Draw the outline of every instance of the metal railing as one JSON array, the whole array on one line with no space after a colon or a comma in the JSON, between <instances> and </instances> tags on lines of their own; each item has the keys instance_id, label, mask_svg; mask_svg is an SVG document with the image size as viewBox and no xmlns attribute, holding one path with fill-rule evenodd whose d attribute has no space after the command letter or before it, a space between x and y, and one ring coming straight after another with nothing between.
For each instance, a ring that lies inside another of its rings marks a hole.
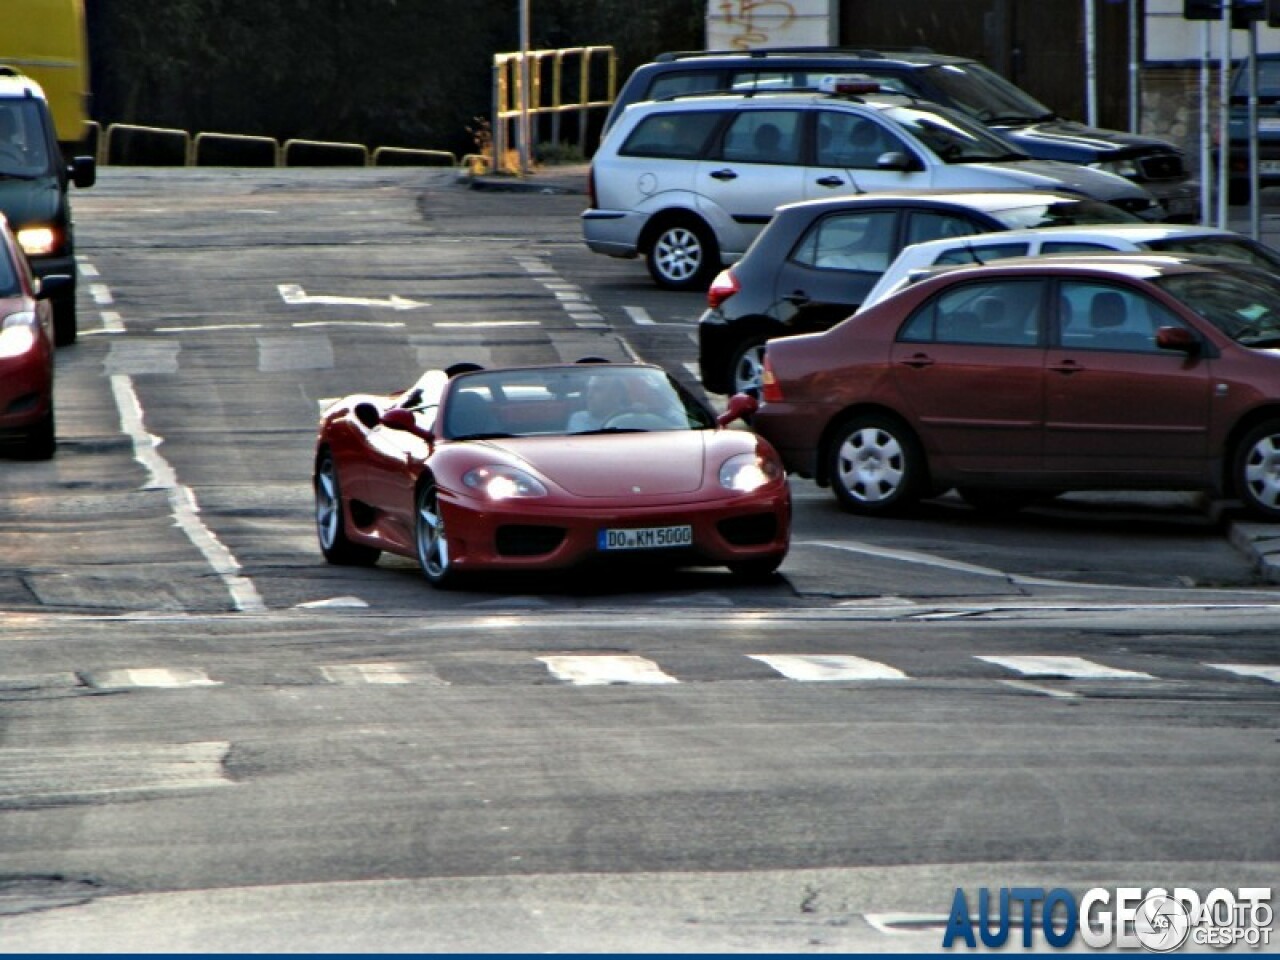
<instances>
[{"instance_id":1,"label":"metal railing","mask_svg":"<svg viewBox=\"0 0 1280 960\"><path fill-rule=\"evenodd\" d=\"M493 72L492 162L499 171L511 167L508 155L517 145L521 136L529 137L528 148L540 140L543 117L549 120L548 141L558 145L563 143L562 118L570 114L576 118L576 138L579 149L585 154L591 125L591 110L610 107L616 97L618 60L613 46L587 46L580 47L495 54ZM527 56L529 86L526 119L522 91ZM565 61L576 62L576 70L565 71ZM591 96L603 84L602 96Z\"/></svg>"},{"instance_id":2,"label":"metal railing","mask_svg":"<svg viewBox=\"0 0 1280 960\"><path fill-rule=\"evenodd\" d=\"M96 142L95 156L100 165L223 166L285 167L296 166L459 166L459 158L453 151L382 146L371 148L363 144L300 139L277 140L266 136L207 132L193 133L180 129L120 123L102 126L94 123L92 140Z\"/></svg>"}]
</instances>

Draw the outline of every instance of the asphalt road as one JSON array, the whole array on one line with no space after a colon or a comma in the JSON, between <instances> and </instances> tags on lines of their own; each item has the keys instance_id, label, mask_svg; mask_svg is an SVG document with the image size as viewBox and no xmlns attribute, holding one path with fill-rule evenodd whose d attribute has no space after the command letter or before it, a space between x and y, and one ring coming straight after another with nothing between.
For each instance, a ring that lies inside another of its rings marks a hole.
<instances>
[{"instance_id":1,"label":"asphalt road","mask_svg":"<svg viewBox=\"0 0 1280 960\"><path fill-rule=\"evenodd\" d=\"M1229 516L1191 495L1077 497L1015 518L989 519L946 497L901 520L862 521L839 512L828 492L797 483L796 546L773 583L750 588L713 569L642 577L510 578L451 593L432 592L407 560L358 571L325 567L314 544L309 482L314 423L324 398L405 385L425 366L635 356L661 363L694 386L692 333L700 298L653 290L641 265L591 256L578 241L579 196L472 192L443 172L108 170L77 202L82 265L82 341L59 354L59 456L51 463L0 462L0 951L935 951L955 887L1244 886L1280 876L1276 818L1280 594L1227 538Z\"/></svg>"}]
</instances>

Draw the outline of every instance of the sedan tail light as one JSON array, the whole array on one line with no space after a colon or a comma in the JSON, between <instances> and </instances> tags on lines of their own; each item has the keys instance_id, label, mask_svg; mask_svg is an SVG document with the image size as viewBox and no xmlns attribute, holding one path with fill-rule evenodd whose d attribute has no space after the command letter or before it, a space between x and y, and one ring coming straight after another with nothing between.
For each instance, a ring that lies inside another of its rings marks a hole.
<instances>
[{"instance_id":1,"label":"sedan tail light","mask_svg":"<svg viewBox=\"0 0 1280 960\"><path fill-rule=\"evenodd\" d=\"M776 377L769 355L766 350L764 360L761 381L761 399L765 402L782 402L784 398L782 388Z\"/></svg>"},{"instance_id":2,"label":"sedan tail light","mask_svg":"<svg viewBox=\"0 0 1280 960\"><path fill-rule=\"evenodd\" d=\"M725 269L718 274L707 291L707 301L710 309L717 309L730 297L739 292L740 288L739 284L731 269Z\"/></svg>"}]
</instances>

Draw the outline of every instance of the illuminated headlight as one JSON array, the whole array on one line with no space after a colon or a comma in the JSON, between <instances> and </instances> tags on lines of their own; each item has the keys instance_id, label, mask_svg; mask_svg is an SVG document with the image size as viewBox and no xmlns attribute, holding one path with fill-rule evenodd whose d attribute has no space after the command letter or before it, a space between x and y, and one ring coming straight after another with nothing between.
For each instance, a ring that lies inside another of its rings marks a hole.
<instances>
[{"instance_id":1,"label":"illuminated headlight","mask_svg":"<svg viewBox=\"0 0 1280 960\"><path fill-rule=\"evenodd\" d=\"M1136 161L1129 159L1125 160L1101 161L1089 165L1090 167L1131 179L1137 178L1140 174L1140 170Z\"/></svg>"},{"instance_id":2,"label":"illuminated headlight","mask_svg":"<svg viewBox=\"0 0 1280 960\"><path fill-rule=\"evenodd\" d=\"M36 345L40 333L36 316L33 312L27 311L8 315L0 324L0 358L11 358L24 355Z\"/></svg>"},{"instance_id":3,"label":"illuminated headlight","mask_svg":"<svg viewBox=\"0 0 1280 960\"><path fill-rule=\"evenodd\" d=\"M751 492L777 479L782 474L779 465L773 460L762 458L755 454L740 454L729 459L722 466L719 473L719 482L724 488L739 492Z\"/></svg>"},{"instance_id":4,"label":"illuminated headlight","mask_svg":"<svg viewBox=\"0 0 1280 960\"><path fill-rule=\"evenodd\" d=\"M547 496L547 490L541 482L526 472L513 467L503 466L484 466L468 471L462 478L465 486L493 500Z\"/></svg>"},{"instance_id":5,"label":"illuminated headlight","mask_svg":"<svg viewBox=\"0 0 1280 960\"><path fill-rule=\"evenodd\" d=\"M17 235L18 242L28 257L46 256L54 252L58 247L59 238L57 231L52 228L40 226L21 229Z\"/></svg>"}]
</instances>

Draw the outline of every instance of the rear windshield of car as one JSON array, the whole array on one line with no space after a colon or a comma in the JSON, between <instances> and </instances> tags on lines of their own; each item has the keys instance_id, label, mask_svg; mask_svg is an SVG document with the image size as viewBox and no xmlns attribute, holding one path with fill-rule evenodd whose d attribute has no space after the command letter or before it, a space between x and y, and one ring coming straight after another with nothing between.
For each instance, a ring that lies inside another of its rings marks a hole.
<instances>
[{"instance_id":1,"label":"rear windshield of car","mask_svg":"<svg viewBox=\"0 0 1280 960\"><path fill-rule=\"evenodd\" d=\"M1142 219L1107 202L1088 199L1070 200L1056 200L1016 207L987 211L1009 229L1107 224L1142 223Z\"/></svg>"},{"instance_id":2,"label":"rear windshield of car","mask_svg":"<svg viewBox=\"0 0 1280 960\"><path fill-rule=\"evenodd\" d=\"M623 156L675 158L693 159L699 156L721 117L721 111L704 110L685 112L664 112L651 115L641 120L619 149L619 154Z\"/></svg>"}]
</instances>

